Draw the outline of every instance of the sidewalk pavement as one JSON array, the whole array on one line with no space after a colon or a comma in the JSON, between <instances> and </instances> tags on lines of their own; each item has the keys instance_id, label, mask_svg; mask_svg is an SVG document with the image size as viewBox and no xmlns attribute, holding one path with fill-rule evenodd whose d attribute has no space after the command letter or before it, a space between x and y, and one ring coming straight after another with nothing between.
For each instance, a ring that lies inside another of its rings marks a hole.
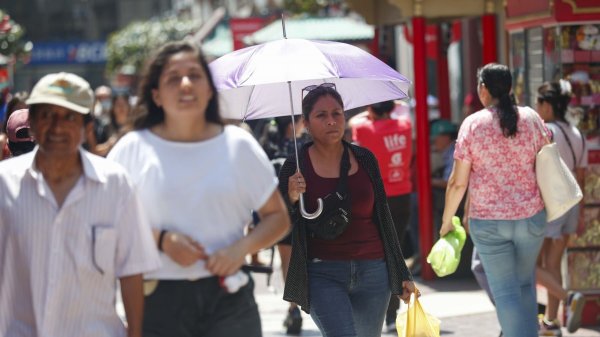
<instances>
[{"instance_id":1,"label":"sidewalk pavement","mask_svg":"<svg viewBox=\"0 0 600 337\"><path fill-rule=\"evenodd\" d=\"M441 336L480 337L497 337L500 332L500 327L496 317L494 308L484 291L480 289L475 280L470 278L464 279L438 279L434 281L427 282L417 279L417 286L422 294L420 300L425 310L441 320ZM261 317L264 337L286 336L285 330L282 324L287 312L288 303L282 300L283 280L279 266L279 262L276 256L274 265L275 271L271 277L270 286L267 286L267 276L263 274L254 274L256 300L258 304ZM600 337L600 325L592 328L588 327L580 328L575 334L570 334L563 328L563 337ZM303 313L303 325L302 336L322 336L308 314ZM385 334L381 336L398 336L394 333ZM266 257L261 259L265 261Z\"/></svg>"}]
</instances>

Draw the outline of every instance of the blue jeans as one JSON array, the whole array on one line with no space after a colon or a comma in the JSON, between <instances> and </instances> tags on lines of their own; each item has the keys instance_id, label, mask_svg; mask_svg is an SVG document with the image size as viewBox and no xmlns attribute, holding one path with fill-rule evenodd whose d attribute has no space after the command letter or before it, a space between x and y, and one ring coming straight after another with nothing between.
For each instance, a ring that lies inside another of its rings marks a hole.
<instances>
[{"instance_id":1,"label":"blue jeans","mask_svg":"<svg viewBox=\"0 0 600 337\"><path fill-rule=\"evenodd\" d=\"M309 292L311 307L310 314L324 337L380 337L383 324L391 293L389 285L387 268L385 260L365 260L337 261L313 259L308 261L308 270Z\"/></svg>"},{"instance_id":2,"label":"blue jeans","mask_svg":"<svg viewBox=\"0 0 600 337\"><path fill-rule=\"evenodd\" d=\"M470 219L470 233L479 254L495 301L498 319L505 337L538 337L537 308L535 289L535 272L536 262L543 239L546 225L546 212L542 211L531 217L519 220L492 220Z\"/></svg>"}]
</instances>

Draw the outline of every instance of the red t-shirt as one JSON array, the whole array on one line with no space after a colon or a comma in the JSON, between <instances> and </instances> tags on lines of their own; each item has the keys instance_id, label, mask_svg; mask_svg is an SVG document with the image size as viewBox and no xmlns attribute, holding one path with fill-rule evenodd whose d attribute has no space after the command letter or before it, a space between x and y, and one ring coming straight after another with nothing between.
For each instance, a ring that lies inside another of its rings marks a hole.
<instances>
[{"instance_id":1,"label":"red t-shirt","mask_svg":"<svg viewBox=\"0 0 600 337\"><path fill-rule=\"evenodd\" d=\"M372 184L366 171L359 166L358 171L348 177L348 189L351 200L351 221L345 231L337 238L333 240L321 240L308 236L308 258L317 258L329 260L355 260L378 259L384 258L383 244L377 226L373 221L373 215L375 198ZM335 191L339 178L324 178L317 175L312 166L308 153L306 152L307 163L304 175L307 187L304 195L306 204L306 210L311 213L317 209L317 199Z\"/></svg>"},{"instance_id":2,"label":"red t-shirt","mask_svg":"<svg viewBox=\"0 0 600 337\"><path fill-rule=\"evenodd\" d=\"M378 161L380 168L385 190L388 197L406 194L412 191L410 164L412 155L412 128L410 119L406 118L395 119L367 120L353 128L353 140L359 145L367 148L373 152Z\"/></svg>"}]
</instances>

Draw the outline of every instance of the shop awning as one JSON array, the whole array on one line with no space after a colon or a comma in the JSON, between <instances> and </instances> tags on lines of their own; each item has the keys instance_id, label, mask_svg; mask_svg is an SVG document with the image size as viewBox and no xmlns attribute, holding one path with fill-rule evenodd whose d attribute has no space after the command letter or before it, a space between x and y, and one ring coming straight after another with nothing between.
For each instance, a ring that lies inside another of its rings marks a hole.
<instances>
[{"instance_id":1,"label":"shop awning","mask_svg":"<svg viewBox=\"0 0 600 337\"><path fill-rule=\"evenodd\" d=\"M374 27L360 20L348 17L325 17L323 18L302 18L286 19L285 24L288 38L297 38L336 41L350 41L371 40L374 36ZM262 29L244 38L244 42L248 45L259 44L283 38L282 24L280 20L276 20Z\"/></svg>"},{"instance_id":2,"label":"shop awning","mask_svg":"<svg viewBox=\"0 0 600 337\"><path fill-rule=\"evenodd\" d=\"M208 57L213 58L217 58L226 54L233 51L233 39L231 31L227 24L222 23L215 28L214 35L202 43L202 50Z\"/></svg>"},{"instance_id":3,"label":"shop awning","mask_svg":"<svg viewBox=\"0 0 600 337\"><path fill-rule=\"evenodd\" d=\"M472 0L432 0L424 1L402 0L372 0L368 1L360 0L345 0L351 9L364 17L368 23L380 25L395 25L408 21L411 17L421 15L430 20L440 19L445 20L452 18L458 18L482 15L488 1L493 8L496 1ZM421 9L417 9L417 2Z\"/></svg>"}]
</instances>

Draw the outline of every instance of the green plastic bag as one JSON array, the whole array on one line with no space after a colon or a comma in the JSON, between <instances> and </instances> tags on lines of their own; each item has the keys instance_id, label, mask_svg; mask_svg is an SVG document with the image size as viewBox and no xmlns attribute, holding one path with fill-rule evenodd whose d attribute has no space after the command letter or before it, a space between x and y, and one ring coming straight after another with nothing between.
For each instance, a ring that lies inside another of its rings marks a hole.
<instances>
[{"instance_id":1,"label":"green plastic bag","mask_svg":"<svg viewBox=\"0 0 600 337\"><path fill-rule=\"evenodd\" d=\"M458 217L454 216L452 219L452 223L454 226L454 230L448 233L436 242L427 258L427 262L429 263L436 274L440 277L449 275L455 272L460 261L461 253L463 247L466 239L466 231L462 226Z\"/></svg>"}]
</instances>

